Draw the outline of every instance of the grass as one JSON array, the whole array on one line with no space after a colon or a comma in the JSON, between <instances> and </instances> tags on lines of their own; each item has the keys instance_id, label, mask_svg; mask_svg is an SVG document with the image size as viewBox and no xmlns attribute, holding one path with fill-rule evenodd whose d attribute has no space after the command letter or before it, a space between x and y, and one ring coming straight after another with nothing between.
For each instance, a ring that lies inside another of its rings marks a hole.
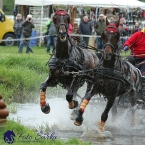
<instances>
[{"instance_id":1,"label":"grass","mask_svg":"<svg viewBox=\"0 0 145 145\"><path fill-rule=\"evenodd\" d=\"M24 51L22 54L18 54L17 50L17 46L9 47L4 46L0 46L0 92L2 95L4 100L8 103L14 102L12 101L19 102L30 101L31 98L37 94L38 94L40 85L46 78L49 72L49 70L46 64L50 57L50 55L46 53L46 48L44 47L34 47L33 49L34 53L32 54L26 54Z\"/></svg>"},{"instance_id":2,"label":"grass","mask_svg":"<svg viewBox=\"0 0 145 145\"><path fill-rule=\"evenodd\" d=\"M46 78L49 72L49 68L46 65L46 64L50 58L50 55L46 53L46 49L44 46L40 47L33 47L33 49L34 53L28 54L25 53L26 49L25 47L22 52L24 53L20 54L16 51L18 50L17 46L10 47L4 46L0 46L0 92L2 95L7 104L9 104L13 102L22 103L29 102L32 100L36 100L36 96L38 96L39 92L40 85ZM56 88L53 88L49 90L51 92L52 96L53 94L58 96L62 93L56 91ZM126 53L122 53L122 56L126 56L129 55L129 52L124 52ZM13 113L15 109L16 108L13 109Z\"/></svg>"},{"instance_id":3,"label":"grass","mask_svg":"<svg viewBox=\"0 0 145 145\"><path fill-rule=\"evenodd\" d=\"M14 140L14 141L13 145L26 145L24 144L31 145L43 145L41 144L46 145L91 145L91 143L83 142L81 140L74 138L70 139L66 141L59 139L55 139L53 140L49 138L50 139L45 139L42 137L38 136L36 132L32 130L27 127L24 126L19 123L17 123L13 121L8 120L6 123L6 124L0 126L0 144L5 145L7 145L8 144L4 142L4 133L9 130L13 131L15 135ZM55 135L56 137L58 136L56 135Z\"/></svg>"}]
</instances>

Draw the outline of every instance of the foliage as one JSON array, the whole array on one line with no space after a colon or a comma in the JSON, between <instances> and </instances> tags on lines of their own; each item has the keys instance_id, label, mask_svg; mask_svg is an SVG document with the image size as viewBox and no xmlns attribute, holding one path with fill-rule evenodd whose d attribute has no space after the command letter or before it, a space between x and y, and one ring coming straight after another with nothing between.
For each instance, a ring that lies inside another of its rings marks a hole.
<instances>
[{"instance_id":1,"label":"foliage","mask_svg":"<svg viewBox=\"0 0 145 145\"><path fill-rule=\"evenodd\" d=\"M140 0L138 1L145 2L145 0Z\"/></svg>"},{"instance_id":2,"label":"foliage","mask_svg":"<svg viewBox=\"0 0 145 145\"><path fill-rule=\"evenodd\" d=\"M13 13L14 5L14 0L3 0L3 10L6 11L12 11Z\"/></svg>"},{"instance_id":3,"label":"foliage","mask_svg":"<svg viewBox=\"0 0 145 145\"><path fill-rule=\"evenodd\" d=\"M83 142L75 138L69 139L68 141L64 141L60 139L53 140L49 139L45 139L41 138L37 139L40 141L34 140L36 136L38 138L37 134L36 132L32 130L27 127L26 127L19 123L17 123L13 121L8 120L6 123L7 124L0 125L0 143L4 145L7 145L7 143L5 143L3 139L4 135L4 134L7 130L11 130L15 133L16 137L15 138L15 143L14 141L13 145L25 145L23 144L32 145L49 145L47 144L52 145L91 145L91 143ZM21 140L19 137L21 133L22 134L21 137L22 135ZM32 139L28 137L30 137L31 135Z\"/></svg>"},{"instance_id":4,"label":"foliage","mask_svg":"<svg viewBox=\"0 0 145 145\"><path fill-rule=\"evenodd\" d=\"M32 96L36 96L35 92L37 91L37 93L38 93L41 82L45 80L47 75L49 71L48 67L45 65L48 60L51 56L47 54L46 53L44 49L37 48L33 48L35 49L33 54L28 54L22 53L24 54L18 54L17 52L17 48L15 47L7 47L1 46L0 51L0 69L1 67L0 76L0 92L7 103L9 103L14 102L12 101L19 102L30 101L32 98Z\"/></svg>"},{"instance_id":5,"label":"foliage","mask_svg":"<svg viewBox=\"0 0 145 145\"><path fill-rule=\"evenodd\" d=\"M50 57L46 52L44 47L37 47L33 48L34 53L32 54L27 54L23 52L22 54L18 54L16 46L12 47L0 46L0 92L2 95L7 104L9 104L12 102L22 103L36 100L36 96L38 96L39 92L40 85L46 78L49 72L49 68L46 65ZM62 87L57 86L59 87L55 88L47 89L48 94L49 92L49 97L52 96L56 96L60 97L64 96L64 92L67 90L58 89ZM129 51L127 52L122 53L122 56L126 56L129 55ZM16 108L11 107L12 112L15 112Z\"/></svg>"}]
</instances>

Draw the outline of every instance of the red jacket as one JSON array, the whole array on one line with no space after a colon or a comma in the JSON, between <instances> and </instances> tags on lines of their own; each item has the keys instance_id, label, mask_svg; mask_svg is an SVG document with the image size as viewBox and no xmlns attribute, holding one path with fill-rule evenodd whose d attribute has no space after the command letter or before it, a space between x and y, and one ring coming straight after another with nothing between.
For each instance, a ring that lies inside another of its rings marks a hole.
<instances>
[{"instance_id":1,"label":"red jacket","mask_svg":"<svg viewBox=\"0 0 145 145\"><path fill-rule=\"evenodd\" d=\"M138 32L137 32L130 36L132 37L128 38L124 44L124 46L128 46L132 51L134 55L135 56L139 58L145 58L145 33L144 33L140 31ZM139 55L141 56L136 56Z\"/></svg>"}]
</instances>

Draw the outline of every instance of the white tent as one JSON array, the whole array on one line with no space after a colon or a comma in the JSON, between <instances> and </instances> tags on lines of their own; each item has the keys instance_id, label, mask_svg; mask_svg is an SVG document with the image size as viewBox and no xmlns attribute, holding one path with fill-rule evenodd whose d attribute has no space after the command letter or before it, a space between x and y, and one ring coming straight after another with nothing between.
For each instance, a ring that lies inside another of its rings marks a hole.
<instances>
[{"instance_id":1,"label":"white tent","mask_svg":"<svg viewBox=\"0 0 145 145\"><path fill-rule=\"evenodd\" d=\"M88 6L105 7L135 7L133 8L138 7L144 7L145 9L145 3L141 2L137 0L119 0L121 1L113 0L101 0L103 1L95 0L91 0L87 1L83 0L36 0L38 1L34 0L15 0L15 4L20 5L25 5L38 6L53 5L51 4L62 5L69 5L67 4L72 5Z\"/></svg>"}]
</instances>

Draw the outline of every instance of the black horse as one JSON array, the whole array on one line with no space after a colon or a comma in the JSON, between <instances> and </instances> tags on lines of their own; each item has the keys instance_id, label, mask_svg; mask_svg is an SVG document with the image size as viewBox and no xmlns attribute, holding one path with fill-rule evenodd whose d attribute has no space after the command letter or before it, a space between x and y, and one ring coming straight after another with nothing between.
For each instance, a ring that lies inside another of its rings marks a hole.
<instances>
[{"instance_id":1,"label":"black horse","mask_svg":"<svg viewBox=\"0 0 145 145\"><path fill-rule=\"evenodd\" d=\"M136 123L134 122L135 116L135 111L134 107L136 103L136 93L137 93L142 89L141 80L141 75L139 70L134 67L131 63L126 60L123 60L120 55L120 51L118 46L118 42L120 37L118 29L119 22L111 22L106 28L103 32L101 36L103 40L104 44L104 48L103 57L101 63L101 65L95 69L90 71L93 71L95 75L94 76L96 77L91 77L90 75L86 75L89 71L83 71L85 72L85 76L92 81L92 87L88 93L87 92L85 96L82 101L82 102L78 111L78 114L75 120L74 124L78 126L82 124L83 120L82 116L86 107L90 100L93 95L97 94L101 94L105 97L107 98L107 103L104 111L101 116L101 122L99 123L99 127L100 131L103 131L106 122L108 117L108 114L114 103L116 97L118 97L128 92L130 94L129 96L129 100L132 106L132 123Z\"/></svg>"},{"instance_id":2,"label":"black horse","mask_svg":"<svg viewBox=\"0 0 145 145\"><path fill-rule=\"evenodd\" d=\"M42 112L46 113L46 114L50 112L50 107L48 103L46 103L46 88L49 87L54 87L58 85L59 84L60 85L68 91L66 95L66 99L68 102L70 110L71 109L76 108L78 105L78 101L74 100L73 100L79 88L84 84L85 80L81 77L76 76L72 74L68 74L63 72L70 71L77 71L85 69L91 69L96 68L99 62L99 60L97 56L93 53L86 49L83 49L75 45L70 37L67 33L70 21L70 17L68 14L67 10L58 10L54 7L53 7L55 14L53 18L53 22L56 26L58 35L57 34L56 49L54 53L54 54L51 58L48 63L50 69L49 73L49 77L46 80L46 81L41 84L40 101L41 108ZM89 82L87 90L89 90Z\"/></svg>"}]
</instances>

